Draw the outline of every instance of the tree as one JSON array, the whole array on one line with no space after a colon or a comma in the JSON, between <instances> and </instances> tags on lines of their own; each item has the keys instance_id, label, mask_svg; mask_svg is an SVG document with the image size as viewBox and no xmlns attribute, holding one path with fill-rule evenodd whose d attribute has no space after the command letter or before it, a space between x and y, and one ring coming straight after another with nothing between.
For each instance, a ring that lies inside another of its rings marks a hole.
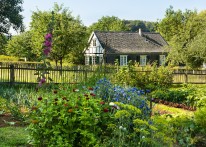
<instances>
[{"instance_id":1,"label":"tree","mask_svg":"<svg viewBox=\"0 0 206 147\"><path fill-rule=\"evenodd\" d=\"M72 54L73 52L77 52L81 51L82 52L86 44L85 40L86 32L86 27L84 26L83 25L78 17L76 18L72 16L70 11L66 8L63 8L63 5L59 5L55 3L54 5L53 12L53 16L51 11L41 11L33 12L31 26L32 37L32 41L34 46L34 51L39 57L42 52L42 44L44 40L44 36L48 31L49 24L53 23L52 24L53 30L52 34L53 36L52 50L50 56L51 59L55 61L57 66L58 60L62 66L63 59L69 54ZM83 52L82 55L83 57Z\"/></svg>"},{"instance_id":2,"label":"tree","mask_svg":"<svg viewBox=\"0 0 206 147\"><path fill-rule=\"evenodd\" d=\"M23 11L21 4L24 2L21 0L0 0L0 32L1 33L9 34L8 33L11 27L16 31L20 29L21 31L23 28L23 16L19 13Z\"/></svg>"},{"instance_id":3,"label":"tree","mask_svg":"<svg viewBox=\"0 0 206 147\"><path fill-rule=\"evenodd\" d=\"M26 60L32 61L30 60L35 60L36 56L33 52L32 49L33 48L31 40L31 34L28 30L28 32L21 33L20 35L13 36L11 40L8 41L8 43L6 47L6 51L7 55L19 57L25 57L28 59Z\"/></svg>"},{"instance_id":4,"label":"tree","mask_svg":"<svg viewBox=\"0 0 206 147\"><path fill-rule=\"evenodd\" d=\"M168 59L172 64L176 65L183 64L187 64L187 46L190 42L198 33L196 26L197 26L196 23L195 19L197 15L196 11L187 10L184 12L180 11L182 10L174 11L172 6L170 8L166 10L166 14L164 18L158 23L158 30L161 34L166 40L169 44L169 50L170 50L169 54Z\"/></svg>"},{"instance_id":5,"label":"tree","mask_svg":"<svg viewBox=\"0 0 206 147\"><path fill-rule=\"evenodd\" d=\"M94 23L88 28L89 32L89 34L93 31L124 31L129 29L125 26L125 25L123 21L117 17L113 16L109 17L111 16L104 16L97 21L99 22Z\"/></svg>"},{"instance_id":6,"label":"tree","mask_svg":"<svg viewBox=\"0 0 206 147\"><path fill-rule=\"evenodd\" d=\"M6 54L5 51L5 47L9 38L10 37L3 34L0 34L0 55L5 55Z\"/></svg>"},{"instance_id":7,"label":"tree","mask_svg":"<svg viewBox=\"0 0 206 147\"><path fill-rule=\"evenodd\" d=\"M129 31L135 32L139 30L140 27L142 31L147 32L153 32L155 31L156 23L154 22L145 21L137 20L123 20L125 24Z\"/></svg>"},{"instance_id":8,"label":"tree","mask_svg":"<svg viewBox=\"0 0 206 147\"><path fill-rule=\"evenodd\" d=\"M206 62L206 40L205 42L206 38L206 30L204 30L204 31L196 36L190 43L187 47L188 52L187 57L187 61L189 65L190 66L195 68L199 67L204 63L202 62Z\"/></svg>"}]
</instances>

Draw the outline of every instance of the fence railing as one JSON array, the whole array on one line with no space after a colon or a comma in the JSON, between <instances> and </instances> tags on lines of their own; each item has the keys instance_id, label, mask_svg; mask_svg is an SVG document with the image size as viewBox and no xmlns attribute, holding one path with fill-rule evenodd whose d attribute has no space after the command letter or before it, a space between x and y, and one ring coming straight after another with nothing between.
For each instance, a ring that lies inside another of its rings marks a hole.
<instances>
[{"instance_id":1,"label":"fence railing","mask_svg":"<svg viewBox=\"0 0 206 147\"><path fill-rule=\"evenodd\" d=\"M46 76L51 78L53 83L76 83L85 82L91 77L95 74L106 72L104 73L106 76L110 76L116 72L115 68L109 67L107 67L103 72L101 68L99 68L99 71L97 71L98 67L92 66L76 66L74 67L67 67L63 69L57 68L53 68L48 70L49 75L48 73ZM17 83L23 84L34 83L38 83L37 78L38 80L38 75L36 74L38 67L38 65L32 65L10 64L0 64L0 83L8 83L12 84ZM183 83L202 84L206 84L206 70L184 70L178 69L180 70L174 70L173 73L173 83L179 84ZM137 72L149 72L147 71L134 71ZM52 81L48 81L46 82L50 82Z\"/></svg>"}]
</instances>

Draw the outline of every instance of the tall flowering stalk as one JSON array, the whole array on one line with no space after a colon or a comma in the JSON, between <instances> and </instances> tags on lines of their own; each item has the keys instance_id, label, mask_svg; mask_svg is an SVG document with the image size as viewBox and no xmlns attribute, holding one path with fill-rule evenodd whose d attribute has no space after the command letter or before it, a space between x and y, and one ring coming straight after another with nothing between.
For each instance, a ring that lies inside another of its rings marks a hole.
<instances>
[{"instance_id":1,"label":"tall flowering stalk","mask_svg":"<svg viewBox=\"0 0 206 147\"><path fill-rule=\"evenodd\" d=\"M50 54L52 46L52 35L53 34L49 33L45 35L45 39L44 44L43 43L44 48L43 52L45 56L48 56Z\"/></svg>"},{"instance_id":2,"label":"tall flowering stalk","mask_svg":"<svg viewBox=\"0 0 206 147\"><path fill-rule=\"evenodd\" d=\"M44 75L49 74L47 70L48 70L48 66L50 66L50 65L47 61L46 63L46 58L50 55L52 47L52 36L53 26L54 18L54 14L52 11L52 21L49 25L48 30L49 34L48 32L44 37L45 40L44 41L42 46L43 52L43 64L42 68L44 68L40 70L40 74L39 71L37 74L41 76L38 78L38 82L39 82L38 86L42 86L42 84L46 83L47 79L46 81L46 76ZM47 78L51 81L53 80L49 77Z\"/></svg>"}]
</instances>

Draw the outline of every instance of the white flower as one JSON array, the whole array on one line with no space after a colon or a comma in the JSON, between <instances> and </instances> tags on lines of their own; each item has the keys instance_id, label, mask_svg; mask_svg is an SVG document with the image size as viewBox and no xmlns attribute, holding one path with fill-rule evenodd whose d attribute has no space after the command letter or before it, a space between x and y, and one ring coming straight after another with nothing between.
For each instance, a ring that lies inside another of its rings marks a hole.
<instances>
[{"instance_id":1,"label":"white flower","mask_svg":"<svg viewBox=\"0 0 206 147\"><path fill-rule=\"evenodd\" d=\"M112 101L111 103L110 101L109 106L114 106L115 105Z\"/></svg>"},{"instance_id":2,"label":"white flower","mask_svg":"<svg viewBox=\"0 0 206 147\"><path fill-rule=\"evenodd\" d=\"M126 128L122 126L119 126L120 131L121 130L126 131Z\"/></svg>"},{"instance_id":3,"label":"white flower","mask_svg":"<svg viewBox=\"0 0 206 147\"><path fill-rule=\"evenodd\" d=\"M111 102L110 101L109 106L115 107L116 109L120 109L120 107L113 102Z\"/></svg>"}]
</instances>

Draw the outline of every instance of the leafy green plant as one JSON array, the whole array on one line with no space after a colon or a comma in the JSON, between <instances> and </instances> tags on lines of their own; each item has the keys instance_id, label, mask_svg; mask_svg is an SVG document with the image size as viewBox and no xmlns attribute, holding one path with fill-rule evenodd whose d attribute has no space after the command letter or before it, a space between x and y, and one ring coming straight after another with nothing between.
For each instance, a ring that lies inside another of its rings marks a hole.
<instances>
[{"instance_id":1,"label":"leafy green plant","mask_svg":"<svg viewBox=\"0 0 206 147\"><path fill-rule=\"evenodd\" d=\"M152 66L150 65L148 65L141 70L138 69L138 65L132 65L131 61L130 63L129 61L128 66L120 66L116 65L117 71L117 72L113 78L113 81L118 81L118 83L125 85L133 86L142 88L143 89L149 89L153 90L159 88L165 87L166 88L170 87L172 83L172 71L170 67L168 65L167 67L161 66L159 68L155 62Z\"/></svg>"},{"instance_id":2,"label":"leafy green plant","mask_svg":"<svg viewBox=\"0 0 206 147\"><path fill-rule=\"evenodd\" d=\"M195 127L196 127L194 122L193 119L185 116L179 116L174 118L173 118L169 120L170 127L172 127L172 132L174 136L175 139L180 146L194 146L195 144L195 139L194 139L196 131L195 133Z\"/></svg>"},{"instance_id":3,"label":"leafy green plant","mask_svg":"<svg viewBox=\"0 0 206 147\"><path fill-rule=\"evenodd\" d=\"M64 145L67 146L95 146L100 141L99 137L104 138L105 134L107 136L111 135L107 129L108 123L112 123L112 113L113 109L105 102L100 99L96 98L94 93L92 93L92 87L89 91L83 88L81 89L73 89L73 93L70 89L62 90L54 90L52 94L45 96L39 97L36 105L31 108L31 123L28 128L30 135L30 140L33 144L37 145L60 146Z\"/></svg>"},{"instance_id":4,"label":"leafy green plant","mask_svg":"<svg viewBox=\"0 0 206 147\"><path fill-rule=\"evenodd\" d=\"M199 108L195 113L195 120L198 125L203 129L204 129L204 130L206 134L206 117L205 119L206 111L206 107L201 107L203 108Z\"/></svg>"}]
</instances>

